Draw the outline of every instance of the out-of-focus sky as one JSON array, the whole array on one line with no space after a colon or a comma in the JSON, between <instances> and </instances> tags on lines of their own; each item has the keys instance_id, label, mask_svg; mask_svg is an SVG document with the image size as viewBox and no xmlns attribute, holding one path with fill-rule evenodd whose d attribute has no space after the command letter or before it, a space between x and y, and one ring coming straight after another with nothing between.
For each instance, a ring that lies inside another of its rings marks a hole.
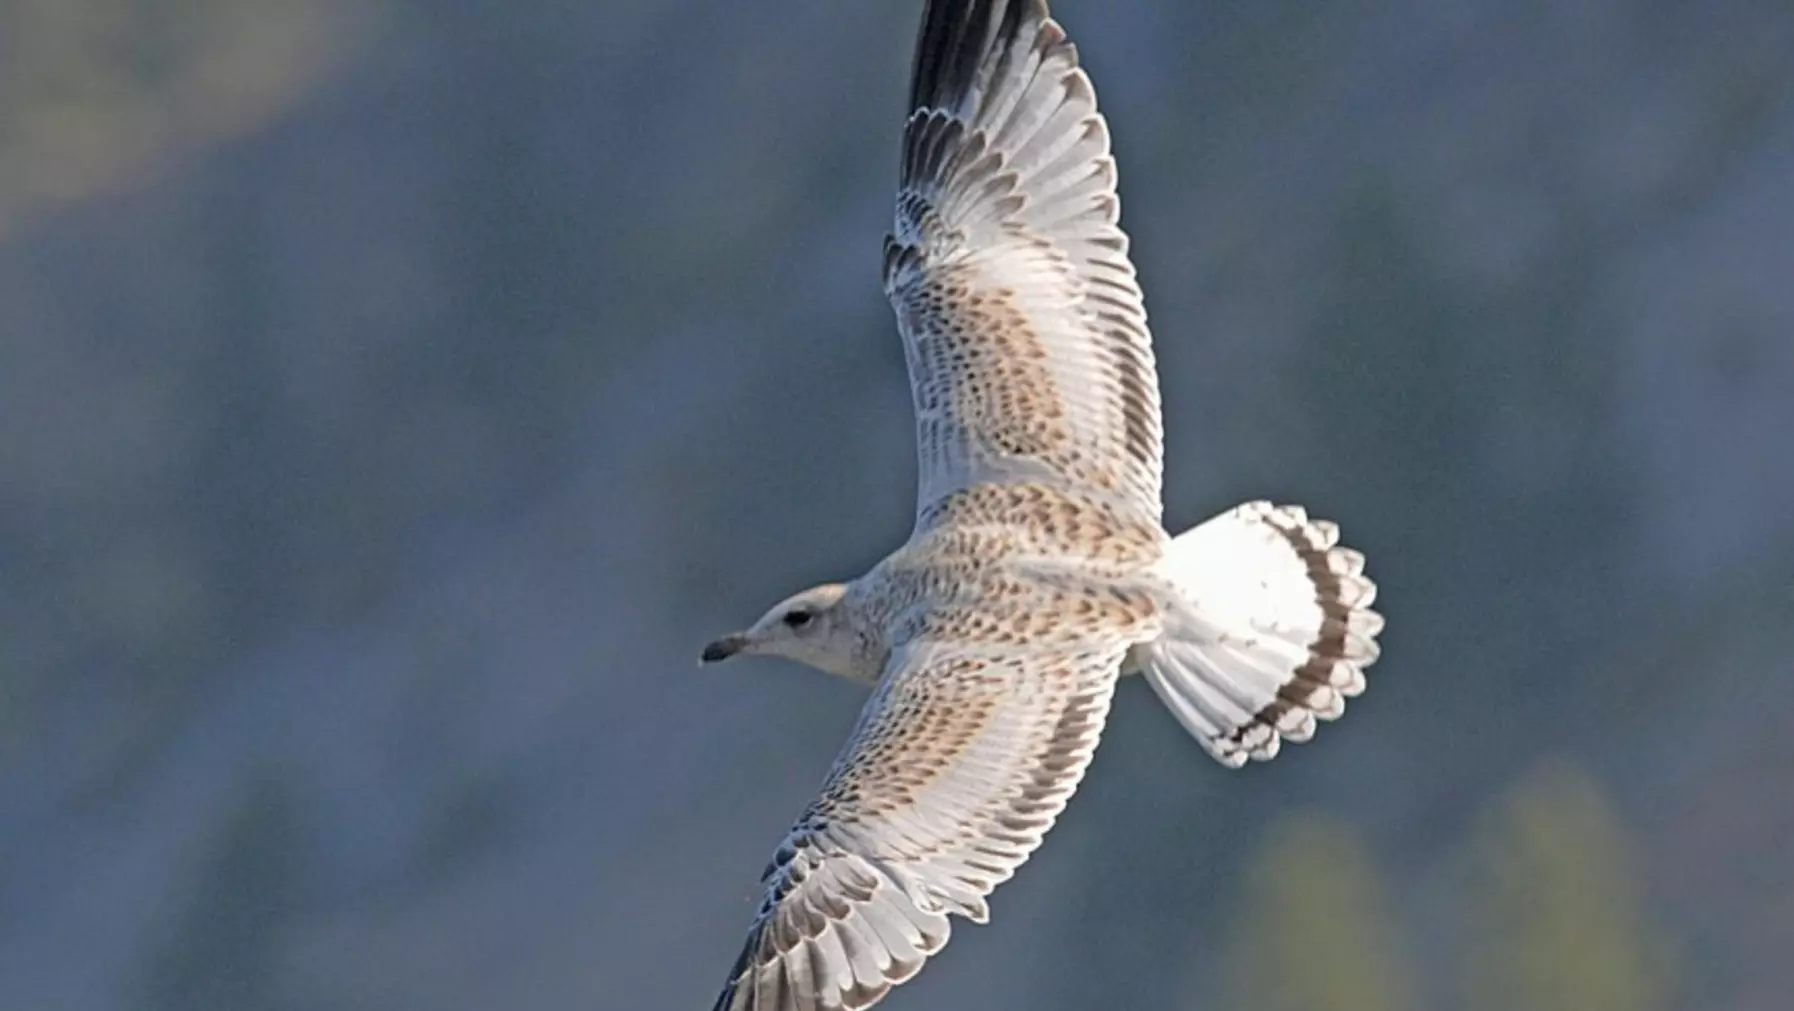
<instances>
[{"instance_id":1,"label":"out-of-focus sky","mask_svg":"<svg viewBox=\"0 0 1794 1011\"><path fill-rule=\"evenodd\" d=\"M411 0L0 0L0 1007L29 1010L706 1007L738 950L766 857L819 781L863 699L854 686L766 660L697 670L696 649L803 584L857 574L908 533L915 473L906 379L877 274L918 4L668 0L435 4ZM1794 974L1794 246L1794 9L1783 3L1062 0L1114 133L1127 224L1155 328L1168 426L1167 516L1179 528L1249 497L1303 502L1367 552L1390 624L1368 694L1313 742L1240 773L1211 763L1140 684L1124 684L1091 775L1040 853L889 1008L1506 1009L1781 1011Z\"/></svg>"}]
</instances>

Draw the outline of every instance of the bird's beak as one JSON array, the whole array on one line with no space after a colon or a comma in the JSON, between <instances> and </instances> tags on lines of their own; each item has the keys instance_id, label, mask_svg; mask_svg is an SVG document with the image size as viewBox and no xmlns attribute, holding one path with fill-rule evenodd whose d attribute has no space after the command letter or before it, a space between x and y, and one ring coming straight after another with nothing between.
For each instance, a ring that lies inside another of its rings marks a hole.
<instances>
[{"instance_id":1,"label":"bird's beak","mask_svg":"<svg viewBox=\"0 0 1794 1011\"><path fill-rule=\"evenodd\" d=\"M745 635L738 633L718 639L705 647L700 657L701 663L709 664L725 660L743 651L747 644L747 639Z\"/></svg>"}]
</instances>

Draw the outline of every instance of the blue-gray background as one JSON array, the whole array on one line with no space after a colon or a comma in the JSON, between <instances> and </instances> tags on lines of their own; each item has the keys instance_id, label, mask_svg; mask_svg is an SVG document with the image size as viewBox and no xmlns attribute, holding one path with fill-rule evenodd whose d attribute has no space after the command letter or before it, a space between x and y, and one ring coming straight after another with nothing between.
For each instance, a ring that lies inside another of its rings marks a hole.
<instances>
[{"instance_id":1,"label":"blue-gray background","mask_svg":"<svg viewBox=\"0 0 1794 1011\"><path fill-rule=\"evenodd\" d=\"M703 1008L736 952L766 856L819 780L862 699L854 687L769 661L697 670L697 647L802 584L856 574L908 531L914 464L903 362L876 279L917 3L327 0L0 1L0 1008L19 1009ZM1228 773L1201 755L1140 683L1124 685L1092 774L1041 852L892 1008L1775 1009L1794 986L1794 154L1794 9L1782 2L1065 0L1058 11L1080 43L1114 128L1128 224L1154 318L1168 419L1167 515L1180 527L1251 496L1305 502L1369 554L1389 619L1385 657L1347 719L1268 766Z\"/></svg>"}]
</instances>

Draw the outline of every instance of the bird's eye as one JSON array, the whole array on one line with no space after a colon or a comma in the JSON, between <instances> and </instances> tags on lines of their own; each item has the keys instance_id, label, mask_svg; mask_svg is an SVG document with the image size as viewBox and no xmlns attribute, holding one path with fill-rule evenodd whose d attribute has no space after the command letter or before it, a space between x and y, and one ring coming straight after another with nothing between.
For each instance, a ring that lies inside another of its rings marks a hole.
<instances>
[{"instance_id":1,"label":"bird's eye","mask_svg":"<svg viewBox=\"0 0 1794 1011\"><path fill-rule=\"evenodd\" d=\"M804 627L811 621L813 616L810 611L800 608L785 612L782 620L786 626L795 629Z\"/></svg>"}]
</instances>

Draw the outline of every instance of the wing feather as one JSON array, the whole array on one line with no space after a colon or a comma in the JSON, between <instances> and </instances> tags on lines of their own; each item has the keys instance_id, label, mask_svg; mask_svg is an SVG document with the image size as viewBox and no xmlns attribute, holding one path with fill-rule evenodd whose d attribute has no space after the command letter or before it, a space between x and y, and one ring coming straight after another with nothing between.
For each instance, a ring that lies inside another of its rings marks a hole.
<instances>
[{"instance_id":1,"label":"wing feather","mask_svg":"<svg viewBox=\"0 0 1794 1011\"><path fill-rule=\"evenodd\" d=\"M1027 860L1076 789L1100 736L1126 640L1046 650L974 648L921 640L898 651L817 798L800 818L765 874L767 892L716 1009L720 1011L787 1011L868 1007L912 975L949 940L949 913L982 923L988 916L987 895Z\"/></svg>"},{"instance_id":2,"label":"wing feather","mask_svg":"<svg viewBox=\"0 0 1794 1011\"><path fill-rule=\"evenodd\" d=\"M1119 219L1115 163L1091 82L1043 0L929 2L918 38L894 229L886 243L885 284L903 336L917 418L920 518L944 496L979 483L1041 482L1092 494L1156 523L1161 515L1162 427L1156 369L1143 302Z\"/></svg>"}]
</instances>

